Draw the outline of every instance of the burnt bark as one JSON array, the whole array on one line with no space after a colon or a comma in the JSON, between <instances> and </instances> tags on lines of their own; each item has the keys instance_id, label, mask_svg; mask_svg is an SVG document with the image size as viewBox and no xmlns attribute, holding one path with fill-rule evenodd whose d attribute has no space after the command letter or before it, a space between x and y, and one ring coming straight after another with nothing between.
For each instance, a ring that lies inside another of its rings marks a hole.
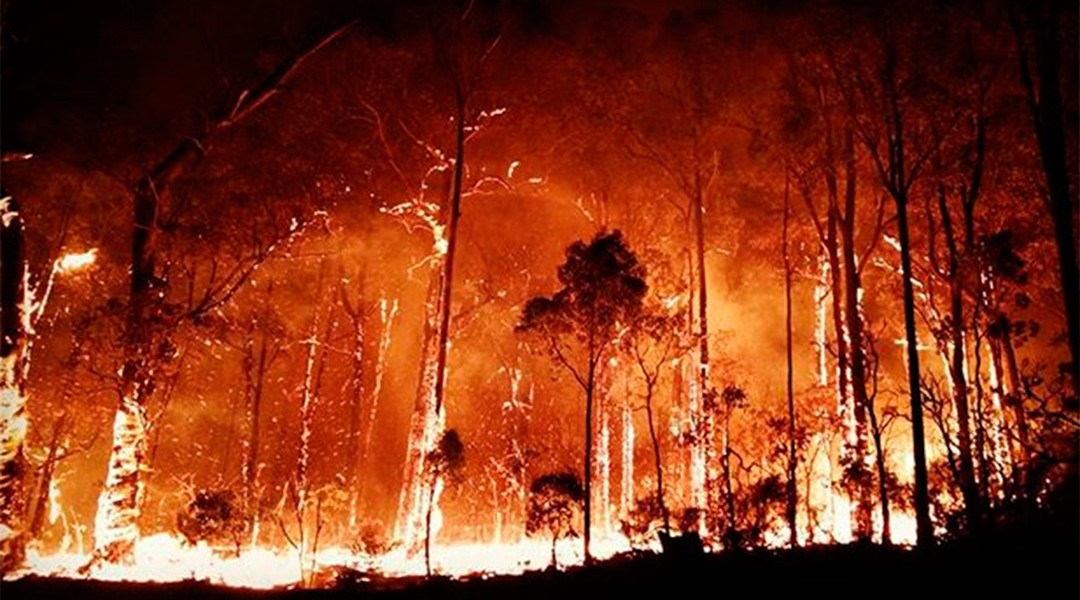
<instances>
[{"instance_id":1,"label":"burnt bark","mask_svg":"<svg viewBox=\"0 0 1080 600\"><path fill-rule=\"evenodd\" d=\"M1067 9L1067 3L1050 0L1038 0L1029 2L1011 1L1013 21L1019 47L1020 75L1026 91L1040 157L1046 180L1049 210L1053 223L1071 359L1069 369L1074 391L1080 390L1080 270L1078 266L1075 227L1078 203L1075 182L1070 182L1070 173L1075 172L1075 165L1069 166L1061 78L1060 52L1064 42L1060 29L1061 22L1067 18L1075 19L1075 8Z\"/></svg>"},{"instance_id":2,"label":"burnt bark","mask_svg":"<svg viewBox=\"0 0 1080 600\"><path fill-rule=\"evenodd\" d=\"M782 249L784 269L785 299L786 389L788 416L788 457L786 491L786 515L789 527L789 545L794 548L798 545L797 514L797 483L796 479L797 461L795 432L796 424L795 418L792 328L792 290L793 268L790 257L789 244L790 200L787 179L785 179L784 204L782 234Z\"/></svg>"},{"instance_id":3,"label":"burnt bark","mask_svg":"<svg viewBox=\"0 0 1080 600\"><path fill-rule=\"evenodd\" d=\"M8 572L24 561L26 544L24 482L28 466L24 445L27 422L26 407L26 378L28 363L27 301L29 293L27 289L23 223L16 200L0 192L0 527L5 531L0 540L0 572Z\"/></svg>"}]
</instances>

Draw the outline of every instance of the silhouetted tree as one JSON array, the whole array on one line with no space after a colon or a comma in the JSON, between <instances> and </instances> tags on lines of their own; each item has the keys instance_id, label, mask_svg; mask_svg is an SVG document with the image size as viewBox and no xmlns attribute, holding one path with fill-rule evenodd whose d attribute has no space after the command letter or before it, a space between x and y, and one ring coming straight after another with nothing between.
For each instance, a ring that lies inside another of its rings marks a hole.
<instances>
[{"instance_id":1,"label":"silhouetted tree","mask_svg":"<svg viewBox=\"0 0 1080 600\"><path fill-rule=\"evenodd\" d=\"M1068 341L1071 354L1070 373L1075 391L1080 389L1080 268L1078 268L1074 225L1078 207L1076 182L1069 179L1076 172L1075 152L1070 157L1066 121L1067 111L1062 88L1062 48L1075 46L1075 39L1067 41L1062 26L1075 27L1076 7L1053 0L1027 2L1010 1L1011 17L1018 45L1020 74L1025 88L1046 181L1048 208L1053 221L1059 271L1068 329ZM1064 67L1075 69L1075 63Z\"/></svg>"},{"instance_id":2,"label":"silhouetted tree","mask_svg":"<svg viewBox=\"0 0 1080 600\"><path fill-rule=\"evenodd\" d=\"M665 502L664 473L660 444L656 429L654 403L657 388L664 367L690 350L691 341L685 334L684 313L680 307L671 315L665 314L661 305L652 305L642 312L632 326L629 351L643 379L646 414L656 473L656 491L651 498L663 520L664 533L670 535L670 515Z\"/></svg>"},{"instance_id":3,"label":"silhouetted tree","mask_svg":"<svg viewBox=\"0 0 1080 600\"><path fill-rule=\"evenodd\" d=\"M526 533L530 536L537 535L546 530L552 536L552 567L557 568L556 546L558 539L566 537L573 537L577 535L573 527L574 509L579 508L587 497L576 474L568 472L544 474L531 483L527 516Z\"/></svg>"},{"instance_id":4,"label":"silhouetted tree","mask_svg":"<svg viewBox=\"0 0 1080 600\"><path fill-rule=\"evenodd\" d=\"M647 289L645 278L646 270L626 243L621 233L617 230L611 232L600 232L588 243L577 241L566 250L566 262L558 268L558 279L565 286L551 297L536 296L526 303L517 331L529 334L549 353L554 361L568 371L584 392L586 401L584 471L585 477L584 526L584 553L587 562L591 560L590 547L592 436L593 401L597 383L598 368L615 340L640 314Z\"/></svg>"}]
</instances>

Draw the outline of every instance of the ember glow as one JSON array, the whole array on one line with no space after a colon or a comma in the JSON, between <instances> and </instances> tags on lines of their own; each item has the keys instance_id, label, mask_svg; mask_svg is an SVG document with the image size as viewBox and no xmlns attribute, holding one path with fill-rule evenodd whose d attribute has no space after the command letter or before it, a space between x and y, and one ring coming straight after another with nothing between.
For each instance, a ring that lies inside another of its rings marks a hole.
<instances>
[{"instance_id":1,"label":"ember glow","mask_svg":"<svg viewBox=\"0 0 1080 600\"><path fill-rule=\"evenodd\" d=\"M87 3L61 11L15 0L4 3L3 191L0 195L0 569L4 580L65 578L139 582L199 580L241 588L335 587L343 581L513 575L555 567L601 568L644 555L734 554L738 550L889 546L905 553L1071 515L1078 461L1076 189L1076 8L1065 3L961 2L946 7L742 2L335 2L165 0L132 12L120 3Z\"/></svg>"}]
</instances>

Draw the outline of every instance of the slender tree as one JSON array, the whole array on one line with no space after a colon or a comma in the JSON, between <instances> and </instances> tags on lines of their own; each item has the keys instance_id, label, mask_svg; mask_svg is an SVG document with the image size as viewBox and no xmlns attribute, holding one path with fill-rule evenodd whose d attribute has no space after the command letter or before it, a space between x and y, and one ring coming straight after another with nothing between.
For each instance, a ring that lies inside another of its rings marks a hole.
<instances>
[{"instance_id":1,"label":"slender tree","mask_svg":"<svg viewBox=\"0 0 1080 600\"><path fill-rule=\"evenodd\" d=\"M584 524L584 552L586 561L590 561L591 497L593 450L593 408L599 368L615 341L620 330L634 321L641 310L647 289L644 268L617 229L613 232L600 232L588 243L579 240L566 249L566 262L558 268L558 278L563 287L551 297L541 296L532 298L526 303L517 330L532 337L551 357L554 362L568 371L585 394L585 432L584 467L585 479Z\"/></svg>"},{"instance_id":2,"label":"slender tree","mask_svg":"<svg viewBox=\"0 0 1080 600\"><path fill-rule=\"evenodd\" d=\"M789 246L790 198L788 176L785 177L782 235L782 250L784 269L785 301L786 390L788 414L788 457L786 491L786 513L789 529L789 545L795 548L798 544L797 515L797 504L798 500L796 474L797 470L797 459L795 434L796 426L796 419L794 399L794 378L792 332L792 288L793 268L791 261Z\"/></svg>"}]
</instances>

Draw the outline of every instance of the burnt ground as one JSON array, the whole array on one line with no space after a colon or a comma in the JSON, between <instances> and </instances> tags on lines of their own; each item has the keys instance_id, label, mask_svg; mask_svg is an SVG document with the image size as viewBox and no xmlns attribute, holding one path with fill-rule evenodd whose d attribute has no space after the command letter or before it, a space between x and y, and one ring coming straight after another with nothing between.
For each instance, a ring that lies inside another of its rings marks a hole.
<instances>
[{"instance_id":1,"label":"burnt ground","mask_svg":"<svg viewBox=\"0 0 1080 600\"><path fill-rule=\"evenodd\" d=\"M1075 527L1071 526L1001 535L977 542L969 540L949 543L924 551L852 545L721 554L678 560L656 555L624 555L594 566L562 572L533 572L518 576L475 577L467 580L379 579L361 582L342 576L331 589L290 589L262 591L223 588L196 581L161 584L142 584L32 578L3 583L0 592L3 599L89 598L169 600L195 598L249 599L327 599L369 597L411 599L442 598L487 599L654 598L660 600L689 596L815 598L880 597L941 598L1080 598L1080 537Z\"/></svg>"}]
</instances>

